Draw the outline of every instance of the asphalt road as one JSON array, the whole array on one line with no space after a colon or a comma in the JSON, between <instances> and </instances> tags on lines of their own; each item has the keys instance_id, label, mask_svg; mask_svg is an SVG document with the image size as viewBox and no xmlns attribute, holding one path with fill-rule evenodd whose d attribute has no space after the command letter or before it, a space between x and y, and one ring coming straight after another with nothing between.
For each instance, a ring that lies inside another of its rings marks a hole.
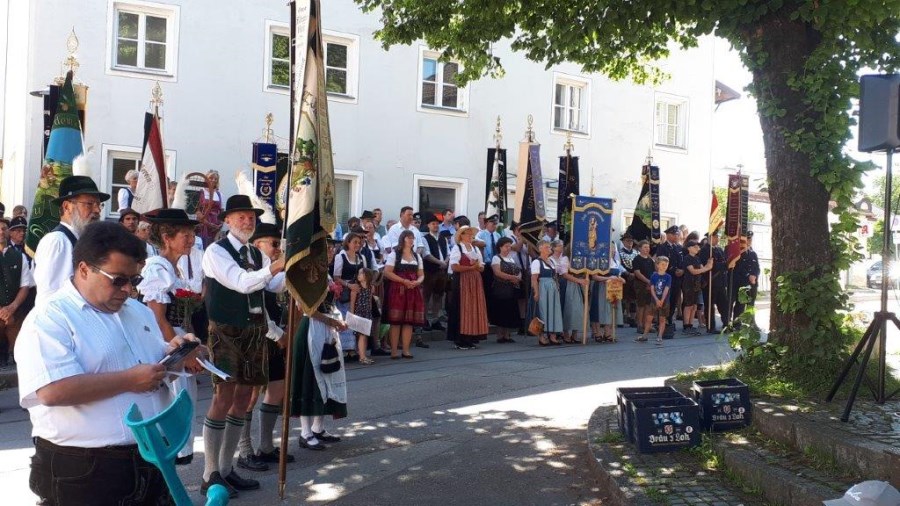
<instances>
[{"instance_id":1,"label":"asphalt road","mask_svg":"<svg viewBox=\"0 0 900 506\"><path fill-rule=\"evenodd\" d=\"M538 348L535 338L518 338L518 343L498 345L491 338L479 350L458 351L445 342L434 342L429 350L414 348L416 359L396 361L382 358L373 366L349 365L349 418L329 423L329 430L345 438L322 453L299 449L296 443L300 423L292 422L290 449L299 459L288 467L287 504L336 502L345 505L420 504L517 504L599 504L602 497L588 471L584 440L587 418L598 405L613 403L617 385L658 384L677 371L727 361L731 352L722 340L712 337L677 338L662 345L632 343L633 329L620 329L620 344ZM0 391L0 485L6 505L35 504L28 487L29 457L33 452L27 414L16 407L17 391ZM277 504L277 474L274 469L264 473L244 473L262 481L262 490L242 493L232 504ZM200 505L199 485L203 456L202 439L195 438L196 462L181 469L181 477ZM211 392L207 381L202 382L198 423L203 418Z\"/></svg>"}]
</instances>

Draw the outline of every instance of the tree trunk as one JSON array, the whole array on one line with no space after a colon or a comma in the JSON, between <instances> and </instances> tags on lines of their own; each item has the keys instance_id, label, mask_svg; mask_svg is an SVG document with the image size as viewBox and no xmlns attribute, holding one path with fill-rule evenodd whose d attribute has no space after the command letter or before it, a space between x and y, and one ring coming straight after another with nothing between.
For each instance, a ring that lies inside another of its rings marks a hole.
<instances>
[{"instance_id":1,"label":"tree trunk","mask_svg":"<svg viewBox=\"0 0 900 506\"><path fill-rule=\"evenodd\" d=\"M809 117L810 112L803 103L803 91L794 91L788 84L789 75L801 72L809 56L819 43L819 34L803 22L789 20L785 15L776 15L758 25L755 31L749 34L748 56L756 62L760 51L768 55L765 64L753 66L755 92L760 108L760 119L764 140L769 191L771 199L773 262L772 274L772 306L769 327L776 342L790 346L790 354L806 353L809 344L802 342L800 331L810 326L810 320L802 314L786 314L777 306L778 285L775 281L779 275L818 266L820 273L831 260L830 233L828 219L829 195L824 186L812 174L809 156L798 152L790 146L782 132L797 130L800 126L800 118ZM761 111L769 104L774 104L786 114L766 114Z\"/></svg>"}]
</instances>

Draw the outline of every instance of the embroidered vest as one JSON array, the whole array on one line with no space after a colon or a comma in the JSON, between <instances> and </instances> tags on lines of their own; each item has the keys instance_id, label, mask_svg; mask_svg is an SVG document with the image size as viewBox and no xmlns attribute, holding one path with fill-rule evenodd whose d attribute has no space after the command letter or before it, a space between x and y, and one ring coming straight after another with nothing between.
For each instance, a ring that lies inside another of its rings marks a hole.
<instances>
[{"instance_id":1,"label":"embroidered vest","mask_svg":"<svg viewBox=\"0 0 900 506\"><path fill-rule=\"evenodd\" d=\"M22 255L16 248L10 247L7 251L0 256L0 275L2 275L2 283L0 283L0 306L6 306L13 302L20 288L21 276Z\"/></svg>"}]
</instances>

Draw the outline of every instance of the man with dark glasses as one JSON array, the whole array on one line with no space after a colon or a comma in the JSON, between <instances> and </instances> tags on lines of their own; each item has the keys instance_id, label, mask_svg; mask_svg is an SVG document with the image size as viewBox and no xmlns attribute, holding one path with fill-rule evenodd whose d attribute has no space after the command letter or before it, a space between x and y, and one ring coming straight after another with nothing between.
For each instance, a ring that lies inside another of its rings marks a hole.
<instances>
[{"instance_id":1,"label":"man with dark glasses","mask_svg":"<svg viewBox=\"0 0 900 506\"><path fill-rule=\"evenodd\" d=\"M20 405L29 410L35 445L31 466L30 487L46 504L173 504L163 476L155 466L142 459L131 430L124 424L124 415L134 402L146 418L153 417L166 408L170 400L167 388L159 388L166 375L164 366L158 364L165 354L185 342L179 336L166 343L151 310L129 296L134 286L141 282L141 266L147 255L142 242L118 223L99 222L88 225L82 232L73 252L74 275L63 280L61 287L25 319L17 345Z\"/></svg>"},{"instance_id":2,"label":"man with dark glasses","mask_svg":"<svg viewBox=\"0 0 900 506\"><path fill-rule=\"evenodd\" d=\"M105 201L109 200L110 195L99 191L94 181L86 176L69 176L60 183L59 197L52 202L60 206L60 224L40 240L34 256L34 279L37 289L35 306L38 306L64 285L73 274L72 253L77 240L89 224L99 219Z\"/></svg>"}]
</instances>

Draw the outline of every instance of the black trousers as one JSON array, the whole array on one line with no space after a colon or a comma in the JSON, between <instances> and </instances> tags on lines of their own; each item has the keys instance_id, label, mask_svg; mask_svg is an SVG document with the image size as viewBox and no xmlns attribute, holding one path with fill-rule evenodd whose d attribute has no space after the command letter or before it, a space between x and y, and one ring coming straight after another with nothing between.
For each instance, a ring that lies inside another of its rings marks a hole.
<instances>
[{"instance_id":1,"label":"black trousers","mask_svg":"<svg viewBox=\"0 0 900 506\"><path fill-rule=\"evenodd\" d=\"M715 329L715 314L713 307L717 310L722 321L723 328L729 324L728 302L726 290L726 286L724 282L718 282L714 280L712 288L712 301L706 301L707 313L707 329ZM708 288L704 292L704 297L709 297Z\"/></svg>"},{"instance_id":2,"label":"black trousers","mask_svg":"<svg viewBox=\"0 0 900 506\"><path fill-rule=\"evenodd\" d=\"M100 448L83 448L59 446L39 438L34 439L36 453L32 458L29 486L34 493L44 500L44 504L52 506L175 506L162 475L156 467L142 459L136 445Z\"/></svg>"}]
</instances>

